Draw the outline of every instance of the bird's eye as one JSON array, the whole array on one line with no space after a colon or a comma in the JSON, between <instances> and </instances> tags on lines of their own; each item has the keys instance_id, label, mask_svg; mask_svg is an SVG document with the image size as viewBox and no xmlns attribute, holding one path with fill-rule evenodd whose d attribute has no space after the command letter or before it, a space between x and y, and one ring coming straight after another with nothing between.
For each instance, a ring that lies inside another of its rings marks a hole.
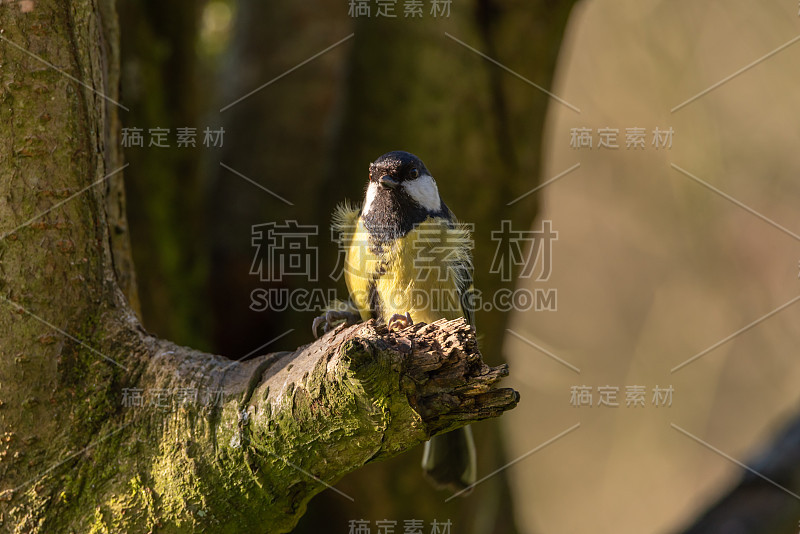
<instances>
[{"instance_id":1,"label":"bird's eye","mask_svg":"<svg viewBox=\"0 0 800 534\"><path fill-rule=\"evenodd\" d=\"M414 168L412 170L411 168L410 175L411 179L415 179L419 177L420 173L418 169Z\"/></svg>"}]
</instances>

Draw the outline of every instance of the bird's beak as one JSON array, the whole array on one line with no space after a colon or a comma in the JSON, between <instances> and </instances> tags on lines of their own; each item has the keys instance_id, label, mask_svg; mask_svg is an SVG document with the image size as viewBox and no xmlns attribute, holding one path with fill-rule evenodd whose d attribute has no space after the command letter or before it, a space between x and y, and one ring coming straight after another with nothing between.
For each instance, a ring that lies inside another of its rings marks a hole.
<instances>
[{"instance_id":1,"label":"bird's beak","mask_svg":"<svg viewBox=\"0 0 800 534\"><path fill-rule=\"evenodd\" d=\"M394 189L400 184L395 179L388 175L384 175L380 177L379 182L382 187L388 189Z\"/></svg>"}]
</instances>

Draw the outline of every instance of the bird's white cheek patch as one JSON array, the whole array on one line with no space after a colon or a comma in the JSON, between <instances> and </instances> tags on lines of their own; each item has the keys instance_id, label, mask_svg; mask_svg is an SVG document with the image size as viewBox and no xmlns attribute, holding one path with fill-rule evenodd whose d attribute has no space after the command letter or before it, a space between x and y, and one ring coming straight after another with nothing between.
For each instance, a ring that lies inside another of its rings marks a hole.
<instances>
[{"instance_id":1,"label":"bird's white cheek patch","mask_svg":"<svg viewBox=\"0 0 800 534\"><path fill-rule=\"evenodd\" d=\"M407 181L403 182L403 186L408 195L420 205L428 211L435 212L441 210L441 201L436 184L432 176L426 174L414 180Z\"/></svg>"},{"instance_id":2,"label":"bird's white cheek patch","mask_svg":"<svg viewBox=\"0 0 800 534\"><path fill-rule=\"evenodd\" d=\"M370 183L367 189L365 197L364 204L362 210L362 214L365 215L369 212L377 194L379 185L375 183Z\"/></svg>"}]
</instances>

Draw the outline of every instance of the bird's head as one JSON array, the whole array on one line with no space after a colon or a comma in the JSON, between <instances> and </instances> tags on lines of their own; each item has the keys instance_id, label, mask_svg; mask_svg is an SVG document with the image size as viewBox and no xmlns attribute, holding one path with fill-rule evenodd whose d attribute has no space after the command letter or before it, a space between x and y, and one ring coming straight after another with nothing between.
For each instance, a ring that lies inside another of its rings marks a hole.
<instances>
[{"instance_id":1,"label":"bird's head","mask_svg":"<svg viewBox=\"0 0 800 534\"><path fill-rule=\"evenodd\" d=\"M381 156L369 165L369 181L362 213L366 214L374 209L407 211L424 211L430 213L438 213L442 207L442 202L435 181L422 161L416 156L410 153L402 151L392 151Z\"/></svg>"}]
</instances>

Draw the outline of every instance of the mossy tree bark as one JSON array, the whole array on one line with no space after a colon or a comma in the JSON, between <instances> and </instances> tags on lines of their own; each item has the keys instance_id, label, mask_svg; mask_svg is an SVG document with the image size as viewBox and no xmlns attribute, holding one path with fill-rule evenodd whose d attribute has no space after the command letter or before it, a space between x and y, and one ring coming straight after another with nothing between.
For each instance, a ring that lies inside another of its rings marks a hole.
<instances>
[{"instance_id":1,"label":"mossy tree bark","mask_svg":"<svg viewBox=\"0 0 800 534\"><path fill-rule=\"evenodd\" d=\"M175 345L144 332L129 303L134 290L120 178L118 79L119 67L116 17L113 0L38 1L0 4L2 75L0 118L0 340L0 528L15 532L288 531L313 495L348 472L372 460L397 454L436 433L501 413L517 403L515 391L491 387L507 370L483 365L473 333L462 321L423 326L391 334L369 323L337 331L295 352L262 356L242 363ZM148 402L125 408L122 394L135 388ZM223 391L209 403L192 396ZM168 392L168 401L152 392Z\"/></svg>"}]
</instances>

